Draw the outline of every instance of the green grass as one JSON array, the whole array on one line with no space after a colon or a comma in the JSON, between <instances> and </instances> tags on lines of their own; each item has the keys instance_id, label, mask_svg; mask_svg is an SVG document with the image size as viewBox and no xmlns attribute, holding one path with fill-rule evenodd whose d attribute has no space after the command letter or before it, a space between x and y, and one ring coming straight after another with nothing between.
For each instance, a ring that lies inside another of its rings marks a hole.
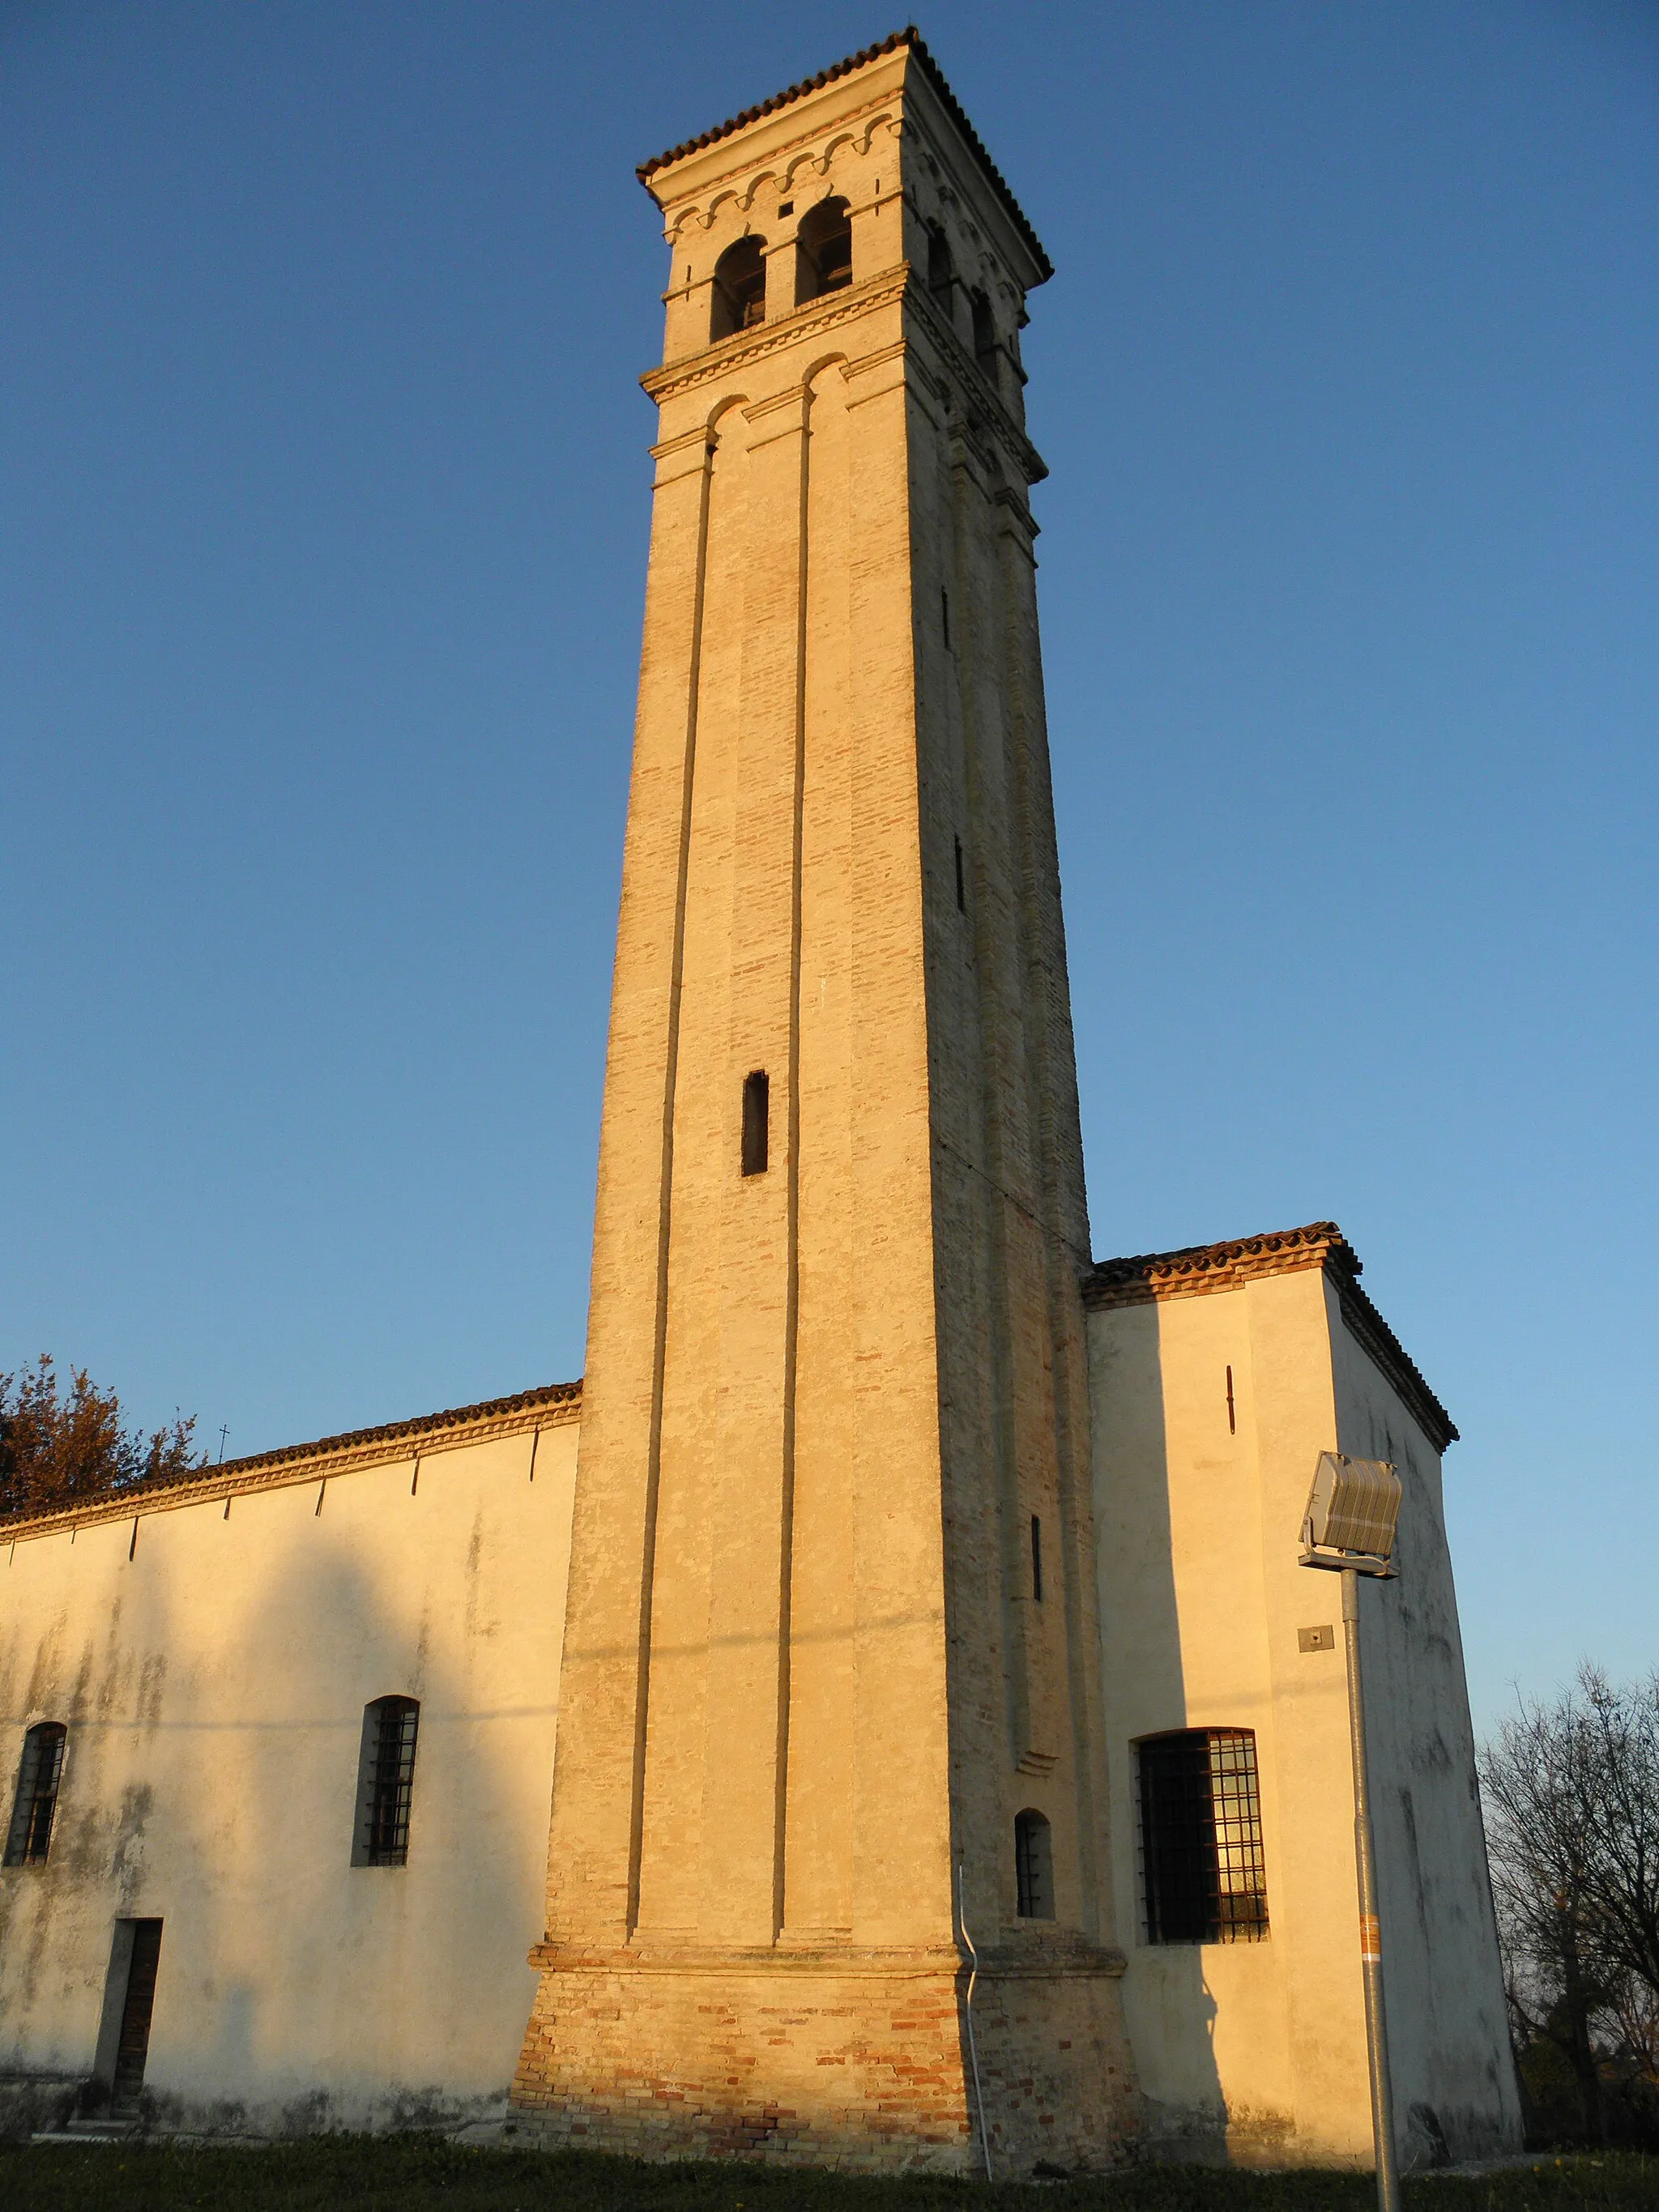
<instances>
[{"instance_id":1,"label":"green grass","mask_svg":"<svg viewBox=\"0 0 1659 2212\"><path fill-rule=\"evenodd\" d=\"M996 2187L934 2179L874 2180L733 2165L650 2166L592 2154L470 2149L425 2136L369 2139L338 2136L254 2149L141 2145L0 2147L0 2204L8 2212L177 2212L196 2206L240 2212L990 2212L990 2208L1109 2208L1115 2212L1370 2212L1376 2191L1369 2177L1316 2172L1255 2174L1157 2166L1041 2189L1012 2184ZM1536 2159L1525 2167L1482 2178L1428 2178L1406 2183L1406 2212L1619 2212L1659 2205L1659 2160L1609 2155Z\"/></svg>"}]
</instances>

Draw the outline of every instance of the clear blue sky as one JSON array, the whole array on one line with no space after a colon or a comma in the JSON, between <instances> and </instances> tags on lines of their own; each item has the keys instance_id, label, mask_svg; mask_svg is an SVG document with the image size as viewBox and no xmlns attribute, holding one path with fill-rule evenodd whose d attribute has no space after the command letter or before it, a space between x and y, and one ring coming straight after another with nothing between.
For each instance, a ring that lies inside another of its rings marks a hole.
<instances>
[{"instance_id":1,"label":"clear blue sky","mask_svg":"<svg viewBox=\"0 0 1659 2212\"><path fill-rule=\"evenodd\" d=\"M0 9L0 1369L46 1350L89 1368L147 1422L183 1407L234 1455L574 1376L580 1370L598 1114L646 540L651 413L635 381L656 349L665 251L633 164L895 27L846 5L565 9L489 0L11 5ZM1583 1650L1626 1671L1656 1660L1655 684L1659 630L1659 9L1616 0L1145 0L1014 9L940 1L921 27L1058 265L1026 334L1032 430L1054 472L1039 491L1043 620L1096 1247L1103 1257L1336 1216L1367 1261L1366 1282L1465 1431L1447 1475L1476 1710L1556 1682Z\"/></svg>"}]
</instances>

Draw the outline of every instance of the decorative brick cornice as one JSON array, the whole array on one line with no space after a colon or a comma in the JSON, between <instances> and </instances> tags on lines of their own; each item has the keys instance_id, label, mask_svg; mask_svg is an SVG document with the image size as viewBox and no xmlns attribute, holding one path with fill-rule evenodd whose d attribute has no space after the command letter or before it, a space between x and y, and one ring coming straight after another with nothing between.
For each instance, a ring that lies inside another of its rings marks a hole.
<instances>
[{"instance_id":1,"label":"decorative brick cornice","mask_svg":"<svg viewBox=\"0 0 1659 2212\"><path fill-rule=\"evenodd\" d=\"M1443 1451L1460 1432L1358 1279L1363 1264L1336 1223L1324 1221L1245 1239L1097 1262L1082 1279L1084 1301L1092 1310L1109 1310L1237 1289L1254 1279L1316 1267L1322 1268L1336 1289L1344 1322L1413 1413L1437 1451Z\"/></svg>"},{"instance_id":2,"label":"decorative brick cornice","mask_svg":"<svg viewBox=\"0 0 1659 2212\"><path fill-rule=\"evenodd\" d=\"M759 120L900 49L908 50L996 194L997 198L1039 265L1041 283L1053 274L1053 266L1035 231L975 130L915 26L911 24L723 123L639 165L637 174L648 190L656 173L734 134Z\"/></svg>"},{"instance_id":3,"label":"decorative brick cornice","mask_svg":"<svg viewBox=\"0 0 1659 2212\"><path fill-rule=\"evenodd\" d=\"M1097 1262L1083 1281L1085 1304L1097 1308L1131 1305L1232 1288L1252 1278L1324 1265L1327 1255L1336 1245L1349 1249L1337 1224L1328 1221L1241 1240Z\"/></svg>"},{"instance_id":4,"label":"decorative brick cornice","mask_svg":"<svg viewBox=\"0 0 1659 2212\"><path fill-rule=\"evenodd\" d=\"M561 1425L580 1418L583 1385L579 1379L413 1419L325 1438L222 1464L178 1480L83 1498L57 1510L0 1520L0 1543L21 1540L113 1521L122 1521L258 1492L294 1486L369 1467L473 1445L495 1437Z\"/></svg>"},{"instance_id":5,"label":"decorative brick cornice","mask_svg":"<svg viewBox=\"0 0 1659 2212\"><path fill-rule=\"evenodd\" d=\"M901 263L860 285L826 295L776 319L718 342L691 357L650 370L639 379L647 394L660 404L713 380L721 378L866 313L897 302L903 295L909 276L908 264Z\"/></svg>"}]
</instances>

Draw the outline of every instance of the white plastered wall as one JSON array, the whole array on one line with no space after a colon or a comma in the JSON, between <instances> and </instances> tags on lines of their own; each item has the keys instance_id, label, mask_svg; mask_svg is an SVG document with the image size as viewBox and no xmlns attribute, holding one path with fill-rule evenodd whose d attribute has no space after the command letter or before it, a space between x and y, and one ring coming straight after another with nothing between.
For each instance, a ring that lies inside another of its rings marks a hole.
<instances>
[{"instance_id":1,"label":"white plastered wall","mask_svg":"<svg viewBox=\"0 0 1659 2212\"><path fill-rule=\"evenodd\" d=\"M1362 1594L1361 1632L1380 1887L1385 1911L1385 1974L1390 2012L1391 2072L1400 2128L1416 2150L1433 2150L1437 2135L1460 2151L1516 2148L1522 2122L1508 2039L1452 1566L1445 1537L1440 1461L1364 1350L1345 1327L1334 1288L1328 1284L1340 1449L1352 1456L1389 1459L1405 1486L1396 1558L1400 1577Z\"/></svg>"},{"instance_id":2,"label":"white plastered wall","mask_svg":"<svg viewBox=\"0 0 1659 2212\"><path fill-rule=\"evenodd\" d=\"M316 1480L161 1512L126 1520L22 1540L0 1557L0 1779L9 1813L24 1728L40 1718L68 1723L68 1753L47 1864L0 1872L0 2075L90 2075L116 1918L158 1916L165 1923L144 2087L161 2124L257 2131L485 2118L502 2109L535 1984L526 1954L540 1935L577 1425L567 1419L533 1437L518 1432L447 1449L438 1436L413 1457L349 1471ZM394 1692L421 1699L408 1865L353 1869L350 1856L364 1705Z\"/></svg>"},{"instance_id":3,"label":"white plastered wall","mask_svg":"<svg viewBox=\"0 0 1659 2212\"><path fill-rule=\"evenodd\" d=\"M1340 1578L1299 1566L1298 1524L1319 1450L1399 1458L1407 1486L1401 1582L1361 1592L1373 1707L1372 1788L1389 1809L1379 1825L1395 2081L1402 2154L1419 2164L1436 2154L1435 2130L1458 2154L1514 2146L1519 2130L1474 1788L1473 1753L1436 1455L1388 1379L1346 1332L1334 1291L1318 1267L1258 1277L1222 1291L1091 1313L1091 1371L1117 1927L1128 1955L1123 1999L1152 2143L1171 2153L1250 2162L1370 2163L1371 2136L1360 1971ZM1270 1930L1260 1943L1163 1946L1146 1942L1139 1863L1135 1743L1164 1729L1245 1727L1256 1734ZM1335 1650L1303 1652L1299 1628L1333 1627ZM1418 1866L1407 1864L1404 1792L1416 1820ZM1236 1426L1228 1426L1225 1370L1231 1366Z\"/></svg>"}]
</instances>

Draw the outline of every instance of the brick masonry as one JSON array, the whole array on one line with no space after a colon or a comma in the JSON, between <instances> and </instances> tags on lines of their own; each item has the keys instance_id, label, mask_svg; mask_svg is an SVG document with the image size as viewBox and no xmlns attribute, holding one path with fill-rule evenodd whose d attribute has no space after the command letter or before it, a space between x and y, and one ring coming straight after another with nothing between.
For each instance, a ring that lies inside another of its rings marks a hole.
<instances>
[{"instance_id":1,"label":"brick masonry","mask_svg":"<svg viewBox=\"0 0 1659 2212\"><path fill-rule=\"evenodd\" d=\"M1043 468L1024 436L1018 338L1026 294L1048 271L955 112L902 42L651 172L671 247L664 363L644 380L660 409L650 565L599 1176L590 1322L555 1768L543 1979L514 2095L522 2124L562 2140L887 2166L976 2164L963 1914L986 1953L975 2024L994 2161L1111 2164L1133 2106L1114 1978L1082 1297L1088 1230L1039 654L1029 489ZM804 301L795 230L826 195L843 202L852 232L850 283ZM720 256L746 239L765 255L763 320L711 344L712 288ZM1017 1911L1014 1823L1025 1812L1051 1826L1054 1920ZM767 1071L772 1120L766 1173L739 1170L740 1099L751 1070ZM945 234L957 276L923 281ZM1032 1521L1042 1522L1044 1589L1033 1585Z\"/></svg>"},{"instance_id":2,"label":"brick masonry","mask_svg":"<svg viewBox=\"0 0 1659 2212\"><path fill-rule=\"evenodd\" d=\"M514 2096L513 2132L553 2147L602 2147L647 2157L726 2156L859 2170L983 2171L973 2068L965 2031L968 1972L954 1950L867 1963L780 1958L563 1961L546 1968ZM1109 1963L1045 1975L981 1973L972 2016L994 2172L1027 2172L1036 2162L1093 2168L1115 2162L1126 2148L1121 2132L1102 2121L1099 2087L1127 2080Z\"/></svg>"}]
</instances>

